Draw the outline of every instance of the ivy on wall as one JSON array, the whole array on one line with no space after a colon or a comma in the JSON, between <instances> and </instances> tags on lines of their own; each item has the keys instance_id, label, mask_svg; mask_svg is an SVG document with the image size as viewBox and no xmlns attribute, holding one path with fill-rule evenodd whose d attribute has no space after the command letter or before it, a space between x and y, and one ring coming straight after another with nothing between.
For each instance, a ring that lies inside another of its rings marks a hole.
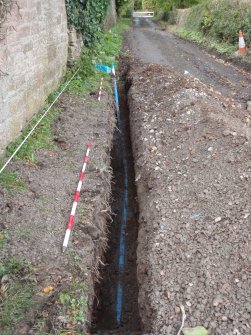
<instances>
[{"instance_id":1,"label":"ivy on wall","mask_svg":"<svg viewBox=\"0 0 251 335\"><path fill-rule=\"evenodd\" d=\"M84 45L90 48L99 37L99 32L102 30L103 26L102 24L107 12L107 10L110 0L66 0L66 7L68 19L69 24L73 26L77 31L81 33L83 37Z\"/></svg>"}]
</instances>

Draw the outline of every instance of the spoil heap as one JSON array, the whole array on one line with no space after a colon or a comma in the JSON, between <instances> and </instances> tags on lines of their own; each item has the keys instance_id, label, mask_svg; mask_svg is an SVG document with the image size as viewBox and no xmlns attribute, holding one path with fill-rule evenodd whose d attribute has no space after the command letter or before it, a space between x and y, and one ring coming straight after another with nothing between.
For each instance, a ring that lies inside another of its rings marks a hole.
<instances>
[{"instance_id":1,"label":"spoil heap","mask_svg":"<svg viewBox=\"0 0 251 335\"><path fill-rule=\"evenodd\" d=\"M181 324L181 305L185 307L187 318L185 326L190 327L201 325L208 329L210 334L248 334L250 326L250 247L247 242L250 238L250 179L251 175L250 148L251 129L249 115L238 104L207 87L198 80L186 75L181 76L165 67L158 65L135 64L131 69L128 76L131 86L129 93L129 103L131 115L131 128L140 214L140 223L138 253L139 306L144 329L154 334L176 334Z\"/></svg>"}]
</instances>

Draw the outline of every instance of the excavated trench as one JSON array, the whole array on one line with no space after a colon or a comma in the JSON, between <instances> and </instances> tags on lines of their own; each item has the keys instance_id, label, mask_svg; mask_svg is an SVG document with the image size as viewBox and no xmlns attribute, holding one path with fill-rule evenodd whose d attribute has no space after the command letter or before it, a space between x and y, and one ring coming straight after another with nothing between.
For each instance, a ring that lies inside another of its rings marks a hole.
<instances>
[{"instance_id":1,"label":"excavated trench","mask_svg":"<svg viewBox=\"0 0 251 335\"><path fill-rule=\"evenodd\" d=\"M141 325L138 308L138 289L136 265L136 254L138 231L138 208L135 181L133 157L132 152L130 136L129 119L129 113L126 96L126 89L122 83L119 84L119 104L120 104L117 128L114 134L114 141L112 153L113 185L112 183L112 205L113 219L110 226L108 248L104 261L105 265L102 271L102 282L97 285L96 290L97 295L96 308L93 314L92 334L140 334Z\"/></svg>"}]
</instances>

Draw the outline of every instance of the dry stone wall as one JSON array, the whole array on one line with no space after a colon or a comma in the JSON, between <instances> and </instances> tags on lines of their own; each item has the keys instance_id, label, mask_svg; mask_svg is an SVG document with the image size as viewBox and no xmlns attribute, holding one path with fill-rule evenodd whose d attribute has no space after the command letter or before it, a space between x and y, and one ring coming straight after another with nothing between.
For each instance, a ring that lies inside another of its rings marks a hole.
<instances>
[{"instance_id":1,"label":"dry stone wall","mask_svg":"<svg viewBox=\"0 0 251 335\"><path fill-rule=\"evenodd\" d=\"M185 27L188 16L191 10L190 8L185 8L187 9L177 9L177 13L176 24L180 27Z\"/></svg>"},{"instance_id":2,"label":"dry stone wall","mask_svg":"<svg viewBox=\"0 0 251 335\"><path fill-rule=\"evenodd\" d=\"M49 0L18 0L3 27L6 33L5 38L0 40L0 148L0 153L2 153L8 143L16 137L31 118L41 107L48 95L57 86L62 75L66 68L68 45L67 22L65 4L65 0L54 0L53 3Z\"/></svg>"},{"instance_id":3,"label":"dry stone wall","mask_svg":"<svg viewBox=\"0 0 251 335\"><path fill-rule=\"evenodd\" d=\"M117 17L116 8L115 0L111 0L108 9L106 18L104 24L105 28L108 29L112 27L112 26L116 24Z\"/></svg>"},{"instance_id":4,"label":"dry stone wall","mask_svg":"<svg viewBox=\"0 0 251 335\"><path fill-rule=\"evenodd\" d=\"M69 65L73 65L74 60L78 59L80 57L83 44L83 40L82 35L78 32L77 32L75 28L71 26L71 27L68 28L68 37L69 41L68 50L68 63Z\"/></svg>"}]
</instances>

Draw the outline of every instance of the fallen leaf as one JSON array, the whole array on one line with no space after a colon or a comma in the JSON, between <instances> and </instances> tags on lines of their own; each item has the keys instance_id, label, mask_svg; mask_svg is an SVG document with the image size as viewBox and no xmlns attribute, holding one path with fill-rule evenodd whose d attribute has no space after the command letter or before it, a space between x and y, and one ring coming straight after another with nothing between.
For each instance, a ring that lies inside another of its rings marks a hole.
<instances>
[{"instance_id":1,"label":"fallen leaf","mask_svg":"<svg viewBox=\"0 0 251 335\"><path fill-rule=\"evenodd\" d=\"M184 328L183 331L184 335L208 335L208 331L202 326L198 326L194 328Z\"/></svg>"},{"instance_id":2,"label":"fallen leaf","mask_svg":"<svg viewBox=\"0 0 251 335\"><path fill-rule=\"evenodd\" d=\"M47 294L54 290L54 287L50 285L46 286L43 290L43 292Z\"/></svg>"}]
</instances>

